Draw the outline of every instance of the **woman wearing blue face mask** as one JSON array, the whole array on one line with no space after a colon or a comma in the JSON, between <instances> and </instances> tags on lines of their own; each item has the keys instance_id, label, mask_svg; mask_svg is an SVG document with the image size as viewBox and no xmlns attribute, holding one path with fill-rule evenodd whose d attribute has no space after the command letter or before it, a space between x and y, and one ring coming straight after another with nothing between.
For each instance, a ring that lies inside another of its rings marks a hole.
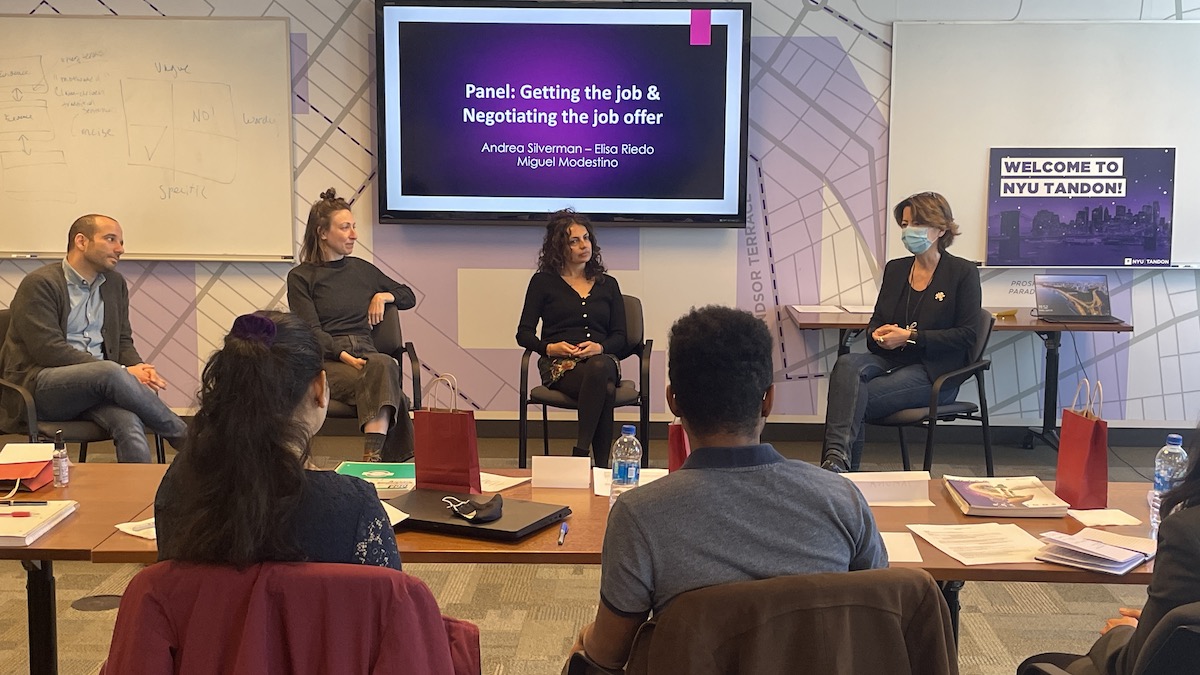
<instances>
[{"instance_id":1,"label":"woman wearing blue face mask","mask_svg":"<svg viewBox=\"0 0 1200 675\"><path fill-rule=\"evenodd\" d=\"M868 353L851 353L839 357L830 375L822 467L839 472L859 469L864 440L865 420L883 417L900 410L928 405L934 379L967 364L974 341L981 304L980 278L976 264L945 252L959 232L948 201L938 193L924 191L898 203L893 210L905 248L914 255L887 263L869 328ZM953 401L959 388L944 388L939 395L942 402Z\"/></svg>"}]
</instances>

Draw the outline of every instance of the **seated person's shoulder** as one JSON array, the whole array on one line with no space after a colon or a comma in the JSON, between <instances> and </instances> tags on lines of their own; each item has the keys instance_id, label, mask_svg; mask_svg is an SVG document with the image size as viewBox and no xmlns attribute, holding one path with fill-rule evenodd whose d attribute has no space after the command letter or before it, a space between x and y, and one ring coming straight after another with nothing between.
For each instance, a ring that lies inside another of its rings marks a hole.
<instances>
[{"instance_id":1,"label":"seated person's shoulder","mask_svg":"<svg viewBox=\"0 0 1200 675\"><path fill-rule=\"evenodd\" d=\"M358 477L339 474L333 471L313 470L306 470L306 486L307 498L328 500L332 506L360 504L366 500L378 500L378 494L372 485Z\"/></svg>"}]
</instances>

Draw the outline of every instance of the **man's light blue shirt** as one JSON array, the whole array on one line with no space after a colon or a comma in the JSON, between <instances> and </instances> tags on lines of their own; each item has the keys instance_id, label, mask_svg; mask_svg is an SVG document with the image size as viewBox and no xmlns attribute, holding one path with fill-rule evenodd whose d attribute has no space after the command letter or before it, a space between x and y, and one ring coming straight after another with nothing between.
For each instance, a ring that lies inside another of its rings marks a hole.
<instances>
[{"instance_id":1,"label":"man's light blue shirt","mask_svg":"<svg viewBox=\"0 0 1200 675\"><path fill-rule=\"evenodd\" d=\"M100 289L106 278L101 272L90 284L64 258L62 264L67 285L70 306L66 329L66 339L70 345L99 359L104 359L102 331L104 320L104 303Z\"/></svg>"}]
</instances>

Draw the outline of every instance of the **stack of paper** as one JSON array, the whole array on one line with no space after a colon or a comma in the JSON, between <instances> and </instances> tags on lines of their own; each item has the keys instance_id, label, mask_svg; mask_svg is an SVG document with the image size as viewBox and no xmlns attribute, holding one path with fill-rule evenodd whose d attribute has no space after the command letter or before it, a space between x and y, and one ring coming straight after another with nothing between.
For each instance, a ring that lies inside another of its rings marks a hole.
<instances>
[{"instance_id":1,"label":"stack of paper","mask_svg":"<svg viewBox=\"0 0 1200 675\"><path fill-rule=\"evenodd\" d=\"M1070 535L1059 532L1044 532L1040 536L1047 545L1035 556L1038 560L1117 575L1124 574L1154 557L1154 544L1152 540L1133 537L1125 537L1086 529L1075 535ZM1125 546L1105 542L1089 536L1089 532L1108 535L1100 539L1118 537Z\"/></svg>"},{"instance_id":2,"label":"stack of paper","mask_svg":"<svg viewBox=\"0 0 1200 675\"><path fill-rule=\"evenodd\" d=\"M1053 493L1036 476L981 478L961 477L945 475L944 479L948 493L963 512L968 515L1007 517L1062 517L1066 515L1069 505Z\"/></svg>"},{"instance_id":3,"label":"stack of paper","mask_svg":"<svg viewBox=\"0 0 1200 675\"><path fill-rule=\"evenodd\" d=\"M1015 524L984 523L976 525L947 525L913 524L907 525L910 530L949 556L966 565L1035 562L1035 556L1041 548L1041 542Z\"/></svg>"},{"instance_id":4,"label":"stack of paper","mask_svg":"<svg viewBox=\"0 0 1200 675\"><path fill-rule=\"evenodd\" d=\"M11 506L0 507L0 546L28 546L72 513L78 507L78 502L71 500L50 500L45 505L16 503Z\"/></svg>"},{"instance_id":5,"label":"stack of paper","mask_svg":"<svg viewBox=\"0 0 1200 675\"><path fill-rule=\"evenodd\" d=\"M882 472L849 472L841 475L855 483L871 507L893 506L935 506L928 496L929 471L884 471Z\"/></svg>"}]
</instances>

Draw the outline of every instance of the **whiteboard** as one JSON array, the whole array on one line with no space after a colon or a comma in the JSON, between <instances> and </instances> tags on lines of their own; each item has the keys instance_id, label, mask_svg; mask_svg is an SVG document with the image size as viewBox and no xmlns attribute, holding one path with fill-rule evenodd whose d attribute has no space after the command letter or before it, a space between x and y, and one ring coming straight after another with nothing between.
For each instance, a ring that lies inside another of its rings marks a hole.
<instances>
[{"instance_id":1,"label":"whiteboard","mask_svg":"<svg viewBox=\"0 0 1200 675\"><path fill-rule=\"evenodd\" d=\"M287 19L63 17L0 17L0 163L0 210L5 222L0 257L62 256L69 226L80 214L97 213L112 216L122 224L129 258L290 260L293 256L291 98Z\"/></svg>"},{"instance_id":2,"label":"whiteboard","mask_svg":"<svg viewBox=\"0 0 1200 675\"><path fill-rule=\"evenodd\" d=\"M1173 218L1172 259L1175 264L1200 266L1200 191L1185 188L1200 181L1200 126L1194 117L1200 108L1200 92L1195 73L1200 60L1200 23L1175 21L1139 22L946 23L897 22L894 29L888 189L890 205L917 191L934 190L948 197L963 232L951 249L957 256L984 261L989 148L993 147L1176 147L1175 200ZM896 235L887 237L888 258L908 255Z\"/></svg>"}]
</instances>

